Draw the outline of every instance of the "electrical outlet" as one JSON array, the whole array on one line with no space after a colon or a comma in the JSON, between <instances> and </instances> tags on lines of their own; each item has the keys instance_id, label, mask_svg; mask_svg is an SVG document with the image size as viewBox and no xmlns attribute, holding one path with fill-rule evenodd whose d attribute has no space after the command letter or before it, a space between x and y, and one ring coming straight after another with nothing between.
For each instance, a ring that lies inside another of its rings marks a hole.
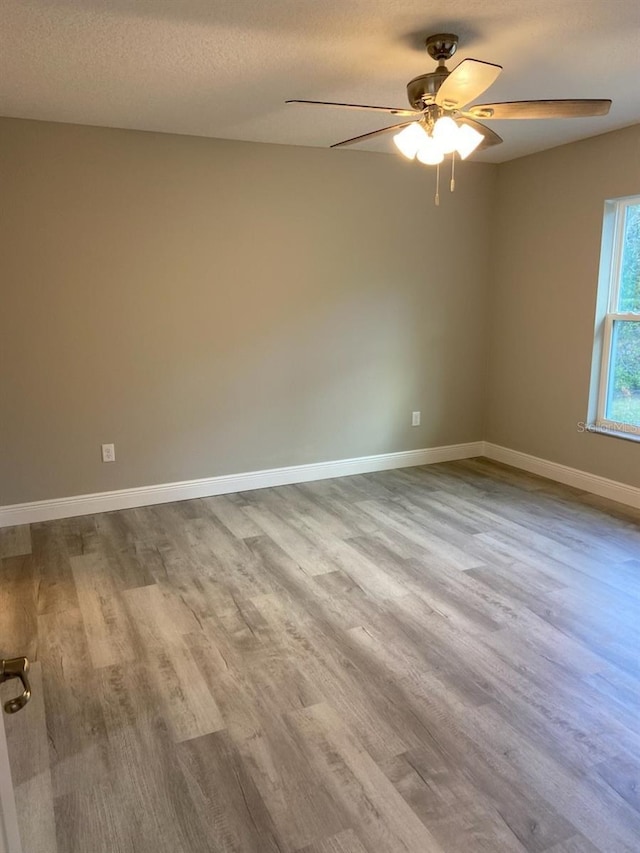
<instances>
[{"instance_id":1,"label":"electrical outlet","mask_svg":"<svg viewBox=\"0 0 640 853\"><path fill-rule=\"evenodd\" d=\"M421 421L421 412L417 411L418 412L412 412L412 426L415 427L420 425Z\"/></svg>"},{"instance_id":2,"label":"electrical outlet","mask_svg":"<svg viewBox=\"0 0 640 853\"><path fill-rule=\"evenodd\" d=\"M102 454L102 462L106 463L109 462L115 462L115 446L112 442L111 444L102 444L101 450Z\"/></svg>"}]
</instances>

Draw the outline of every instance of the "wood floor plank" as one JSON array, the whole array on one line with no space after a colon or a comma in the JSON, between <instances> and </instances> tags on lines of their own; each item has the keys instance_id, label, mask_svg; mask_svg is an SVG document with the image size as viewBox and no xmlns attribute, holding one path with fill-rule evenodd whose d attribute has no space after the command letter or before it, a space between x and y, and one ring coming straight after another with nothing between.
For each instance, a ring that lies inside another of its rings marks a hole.
<instances>
[{"instance_id":1,"label":"wood floor plank","mask_svg":"<svg viewBox=\"0 0 640 853\"><path fill-rule=\"evenodd\" d=\"M176 752L179 764L185 777L195 811L207 817L209 843L217 850L224 850L230 853L280 853L282 849L277 840L277 831L253 779L249 773L237 748L226 732L217 732L178 745Z\"/></svg>"},{"instance_id":2,"label":"wood floor plank","mask_svg":"<svg viewBox=\"0 0 640 853\"><path fill-rule=\"evenodd\" d=\"M30 554L32 550L30 524L0 528L0 559Z\"/></svg>"},{"instance_id":3,"label":"wood floor plank","mask_svg":"<svg viewBox=\"0 0 640 853\"><path fill-rule=\"evenodd\" d=\"M208 849L207 813L195 807L190 788L180 766L179 757L168 726L164 720L162 706L157 702L152 673L142 660L100 669L98 681L98 690L107 730L110 765L119 768L114 789L115 801L121 810L120 821L128 830L127 842L135 853L170 853L174 851ZM75 824L67 817L66 833L73 850L81 851L82 827Z\"/></svg>"},{"instance_id":4,"label":"wood floor plank","mask_svg":"<svg viewBox=\"0 0 640 853\"><path fill-rule=\"evenodd\" d=\"M256 525L280 547L309 575L314 575L337 570L341 567L326 553L323 542L314 542L299 532L296 525L289 523L265 507L251 506L247 511Z\"/></svg>"},{"instance_id":5,"label":"wood floor plank","mask_svg":"<svg viewBox=\"0 0 640 853\"><path fill-rule=\"evenodd\" d=\"M381 710L387 703L381 694L373 701L370 690L376 682L372 680L373 673L363 672L358 678L356 673L347 674L349 663L340 649L339 644L330 633L313 630L314 626L305 622L293 613L287 602L271 596L260 599L256 604L271 622L280 629L287 653L301 661L301 667L310 681L341 715L361 733L368 748L376 758L397 754L405 750L407 745L395 728L390 714Z\"/></svg>"},{"instance_id":6,"label":"wood floor plank","mask_svg":"<svg viewBox=\"0 0 640 853\"><path fill-rule=\"evenodd\" d=\"M351 829L329 838L324 839L315 842L296 852L298 853L368 853L355 833Z\"/></svg>"},{"instance_id":7,"label":"wood floor plank","mask_svg":"<svg viewBox=\"0 0 640 853\"><path fill-rule=\"evenodd\" d=\"M71 568L70 559L71 553L82 553L82 547L75 536L71 542L63 524L40 523L32 525L32 534L34 573L37 584L37 593L38 613L58 612L79 607L77 591Z\"/></svg>"},{"instance_id":8,"label":"wood floor plank","mask_svg":"<svg viewBox=\"0 0 640 853\"><path fill-rule=\"evenodd\" d=\"M135 643L128 614L123 601L114 583L108 563L101 554L92 553L80 556L71 557L70 561L90 654L94 668L98 668L133 659L135 655Z\"/></svg>"},{"instance_id":9,"label":"wood floor plank","mask_svg":"<svg viewBox=\"0 0 640 853\"><path fill-rule=\"evenodd\" d=\"M522 853L527 849L504 819L490 798L467 777L461 769L451 768L436 760L431 766L425 762L417 770L407 756L398 756L382 765L385 773L413 810L428 827L445 850L470 850L491 853L498 850L502 853Z\"/></svg>"},{"instance_id":10,"label":"wood floor plank","mask_svg":"<svg viewBox=\"0 0 640 853\"><path fill-rule=\"evenodd\" d=\"M499 816L499 824L493 828L496 833L502 834L501 823L529 851L545 851L550 846L575 834L576 829L549 800L532 790L512 772L507 755L501 755L474 740L459 725L451 726L446 719L431 727L433 732L431 742L410 751L406 757L408 762L423 779L429 779L434 767L442 767L446 774L455 773L457 765L476 789L481 792L480 797L487 797Z\"/></svg>"},{"instance_id":11,"label":"wood floor plank","mask_svg":"<svg viewBox=\"0 0 640 853\"><path fill-rule=\"evenodd\" d=\"M581 835L577 835L548 849L547 853L599 853L599 849Z\"/></svg>"},{"instance_id":12,"label":"wood floor plank","mask_svg":"<svg viewBox=\"0 0 640 853\"><path fill-rule=\"evenodd\" d=\"M582 770L565 762L558 753L537 748L507 724L503 716L495 713L493 709L484 706L476 712L473 719L474 733L480 735L495 753L501 752L509 756L512 768L516 775L541 795L547 795L561 813L586 837L597 846L606 849L633 852L637 847L637 841L640 836L640 816L594 775L588 775Z\"/></svg>"},{"instance_id":13,"label":"wood floor plank","mask_svg":"<svg viewBox=\"0 0 640 853\"><path fill-rule=\"evenodd\" d=\"M203 499L203 503L206 507L233 535L240 539L261 535L262 531L246 512L246 504L239 504L233 501L227 496L218 496Z\"/></svg>"},{"instance_id":14,"label":"wood floor plank","mask_svg":"<svg viewBox=\"0 0 640 853\"><path fill-rule=\"evenodd\" d=\"M122 792L112 778L98 784L80 786L56 797L55 804L56 833L58 850L67 853L84 853L89 850L93 853L130 853L135 849L135 825Z\"/></svg>"},{"instance_id":15,"label":"wood floor plank","mask_svg":"<svg viewBox=\"0 0 640 853\"><path fill-rule=\"evenodd\" d=\"M0 657L7 658L26 656L30 659L36 658L38 642L37 619L38 583L32 555L23 555L6 558L0 562Z\"/></svg>"},{"instance_id":16,"label":"wood floor plank","mask_svg":"<svg viewBox=\"0 0 640 853\"><path fill-rule=\"evenodd\" d=\"M105 724L101 706L97 696L94 671L89 653L81 612L77 609L38 615L38 659L41 663L53 789L55 798L98 783L110 773Z\"/></svg>"},{"instance_id":17,"label":"wood floor plank","mask_svg":"<svg viewBox=\"0 0 640 853\"><path fill-rule=\"evenodd\" d=\"M124 594L130 616L136 627L144 660L150 671L158 698L162 706L165 719L171 730L173 738L178 742L220 730L225 727L220 712L182 636L180 628L171 617L160 588L154 585L127 590Z\"/></svg>"},{"instance_id":18,"label":"wood floor plank","mask_svg":"<svg viewBox=\"0 0 640 853\"><path fill-rule=\"evenodd\" d=\"M337 795L328 787L311 756L301 749L291 730L282 717L270 716L261 720L262 726L253 736L237 741L238 749L274 822L279 843L284 851L292 851L308 845L317 839L336 834L349 827L345 813Z\"/></svg>"},{"instance_id":19,"label":"wood floor plank","mask_svg":"<svg viewBox=\"0 0 640 853\"><path fill-rule=\"evenodd\" d=\"M108 556L114 579L121 589L137 588L155 583L150 569L143 559L148 539L145 530L136 525L134 519L126 511L107 513L94 516L95 532L92 537L93 542L85 545L85 550L99 550ZM89 538L85 533L85 538Z\"/></svg>"},{"instance_id":20,"label":"wood floor plank","mask_svg":"<svg viewBox=\"0 0 640 853\"><path fill-rule=\"evenodd\" d=\"M327 787L333 790L334 798L339 801L349 820L357 824L365 843L383 853L440 853L441 848L431 833L396 790L368 753L355 739L328 704L321 704L286 715L290 726L297 736L300 748L311 756L318 773Z\"/></svg>"},{"instance_id":21,"label":"wood floor plank","mask_svg":"<svg viewBox=\"0 0 640 853\"><path fill-rule=\"evenodd\" d=\"M628 755L623 755L609 759L596 767L597 773L640 814L640 761Z\"/></svg>"},{"instance_id":22,"label":"wood floor plank","mask_svg":"<svg viewBox=\"0 0 640 853\"><path fill-rule=\"evenodd\" d=\"M363 510L378 522L380 526L389 528L417 545L428 554L447 562L451 566L462 570L482 566L483 561L437 535L431 533L422 526L408 519L400 506L387 502L366 501L359 504L359 508Z\"/></svg>"}]
</instances>

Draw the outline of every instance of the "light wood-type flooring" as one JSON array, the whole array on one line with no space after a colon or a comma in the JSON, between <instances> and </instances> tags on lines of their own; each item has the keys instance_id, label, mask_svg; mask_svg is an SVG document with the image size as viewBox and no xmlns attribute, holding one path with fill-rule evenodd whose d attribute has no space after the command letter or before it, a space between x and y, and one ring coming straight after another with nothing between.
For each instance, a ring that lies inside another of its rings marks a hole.
<instances>
[{"instance_id":1,"label":"light wood-type flooring","mask_svg":"<svg viewBox=\"0 0 640 853\"><path fill-rule=\"evenodd\" d=\"M514 853L619 853L640 850L640 514L480 459L366 475L38 524L1 531L0 650L3 656L26 654L32 659L33 699L24 711L6 720L25 853ZM15 686L3 685L5 700Z\"/></svg>"}]
</instances>

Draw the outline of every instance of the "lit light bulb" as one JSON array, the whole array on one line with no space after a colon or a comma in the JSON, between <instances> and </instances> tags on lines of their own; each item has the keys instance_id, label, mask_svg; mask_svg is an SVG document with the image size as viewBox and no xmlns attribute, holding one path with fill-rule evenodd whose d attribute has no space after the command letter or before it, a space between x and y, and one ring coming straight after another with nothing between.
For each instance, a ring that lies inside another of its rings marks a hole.
<instances>
[{"instance_id":1,"label":"lit light bulb","mask_svg":"<svg viewBox=\"0 0 640 853\"><path fill-rule=\"evenodd\" d=\"M451 118L447 116L443 116L436 121L433 131L433 137L437 142L443 154L451 153L457 148L459 128L455 121Z\"/></svg>"},{"instance_id":2,"label":"lit light bulb","mask_svg":"<svg viewBox=\"0 0 640 853\"><path fill-rule=\"evenodd\" d=\"M457 140L456 149L461 159L466 159L478 146L485 138L482 134L469 125L464 124L459 126Z\"/></svg>"},{"instance_id":3,"label":"lit light bulb","mask_svg":"<svg viewBox=\"0 0 640 853\"><path fill-rule=\"evenodd\" d=\"M424 143L424 140L429 138L424 130L419 123L411 123L392 138L396 146L403 155L409 159L413 159L420 148Z\"/></svg>"},{"instance_id":4,"label":"lit light bulb","mask_svg":"<svg viewBox=\"0 0 640 853\"><path fill-rule=\"evenodd\" d=\"M421 144L417 152L417 159L422 163L428 165L436 165L442 162L444 158L443 152L437 140L431 137L427 136Z\"/></svg>"}]
</instances>

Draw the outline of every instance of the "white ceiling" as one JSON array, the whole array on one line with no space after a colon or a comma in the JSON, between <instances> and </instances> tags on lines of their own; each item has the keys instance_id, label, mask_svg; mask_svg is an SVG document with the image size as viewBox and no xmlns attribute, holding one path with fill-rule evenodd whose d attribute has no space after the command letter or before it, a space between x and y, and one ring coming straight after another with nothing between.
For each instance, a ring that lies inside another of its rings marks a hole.
<instances>
[{"instance_id":1,"label":"white ceiling","mask_svg":"<svg viewBox=\"0 0 640 853\"><path fill-rule=\"evenodd\" d=\"M405 86L409 79L436 67L422 46L427 33L447 31L460 34L460 48L449 68L467 56L504 65L503 75L481 100L493 101L540 98L613 98L613 106L607 118L491 123L506 142L476 158L497 162L640 122L640 2L636 0L378 0L56 0L3 0L0 9L0 115L276 143L322 146L393 123L381 115L283 105L287 98L346 101L397 106L406 105ZM388 137L361 147L371 150L393 150Z\"/></svg>"}]
</instances>

